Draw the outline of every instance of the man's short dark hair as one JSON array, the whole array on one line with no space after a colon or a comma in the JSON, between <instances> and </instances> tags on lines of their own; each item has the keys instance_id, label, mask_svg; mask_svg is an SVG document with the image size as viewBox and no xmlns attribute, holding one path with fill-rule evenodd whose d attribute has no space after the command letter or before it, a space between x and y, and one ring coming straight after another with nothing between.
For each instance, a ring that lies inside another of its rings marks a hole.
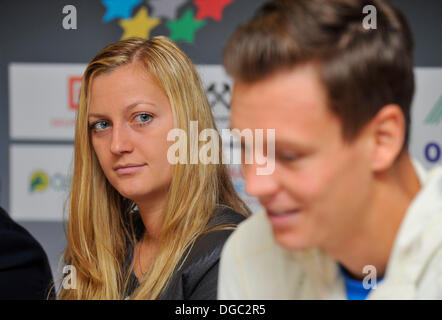
<instances>
[{"instance_id":1,"label":"man's short dark hair","mask_svg":"<svg viewBox=\"0 0 442 320\"><path fill-rule=\"evenodd\" d=\"M224 53L224 63L228 73L236 79L243 82L255 82L280 71L308 63L317 64L321 81L325 88L328 96L329 107L341 119L344 139L350 141L355 138L365 124L369 122L384 105L396 104L401 107L406 121L405 146L409 143L410 109L414 91L413 58L413 41L411 32L403 15L387 1L381 0L274 0L266 3L258 10L252 19L240 27L231 37ZM376 9L377 24L376 29L366 29L363 22L367 15L362 9L369 4Z\"/></svg>"}]
</instances>

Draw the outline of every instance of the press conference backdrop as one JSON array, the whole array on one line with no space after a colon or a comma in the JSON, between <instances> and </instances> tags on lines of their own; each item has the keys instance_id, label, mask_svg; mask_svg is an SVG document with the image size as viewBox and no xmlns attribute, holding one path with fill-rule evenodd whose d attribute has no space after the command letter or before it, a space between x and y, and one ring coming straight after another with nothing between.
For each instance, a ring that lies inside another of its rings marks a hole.
<instances>
[{"instance_id":1,"label":"press conference backdrop","mask_svg":"<svg viewBox=\"0 0 442 320\"><path fill-rule=\"evenodd\" d=\"M66 244L62 221L68 216L65 207L72 175L74 127L81 77L86 65L101 48L108 44L130 36L150 37L161 34L170 37L190 56L200 74L219 129L229 128L229 105L232 82L221 67L223 49L229 36L237 26L248 19L264 0L135 0L107 1L93 0L73 1L69 0L11 1L3 0L0 5L0 34L2 41L0 52L0 205L8 210L13 218L26 227L41 243L49 256L54 276L59 279L58 261ZM442 0L396 0L395 4L404 12L410 23L416 40L415 67L417 89L413 105L411 136L411 154L428 168L442 164L442 41ZM247 195L237 166L231 166L230 171L236 189L254 211L261 209L256 199Z\"/></svg>"}]
</instances>

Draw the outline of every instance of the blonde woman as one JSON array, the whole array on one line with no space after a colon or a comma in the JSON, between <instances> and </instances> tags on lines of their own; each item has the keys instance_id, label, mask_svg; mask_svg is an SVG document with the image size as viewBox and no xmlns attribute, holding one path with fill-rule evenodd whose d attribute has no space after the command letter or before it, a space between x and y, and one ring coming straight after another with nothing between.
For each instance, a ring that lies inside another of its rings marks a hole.
<instances>
[{"instance_id":1,"label":"blonde woman","mask_svg":"<svg viewBox=\"0 0 442 320\"><path fill-rule=\"evenodd\" d=\"M89 64L83 76L82 87L75 134L73 179L69 202L69 218L67 230L67 247L63 257L63 262L76 268L76 289L61 289L59 299L216 299L218 264L222 246L234 227L251 213L235 191L223 164L170 164L166 153L173 142L167 140L168 132L175 127L189 133L190 121L198 121L198 130L216 127L198 75L188 57L172 42L164 37L156 37L149 40L135 38L118 42L105 47Z\"/></svg>"}]
</instances>

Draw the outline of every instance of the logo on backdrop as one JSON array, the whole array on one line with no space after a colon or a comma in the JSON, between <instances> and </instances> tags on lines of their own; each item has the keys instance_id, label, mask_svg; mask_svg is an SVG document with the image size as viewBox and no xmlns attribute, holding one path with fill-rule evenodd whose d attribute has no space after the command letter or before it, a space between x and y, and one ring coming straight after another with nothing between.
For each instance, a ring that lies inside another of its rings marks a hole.
<instances>
[{"instance_id":1,"label":"logo on backdrop","mask_svg":"<svg viewBox=\"0 0 442 320\"><path fill-rule=\"evenodd\" d=\"M36 170L30 174L29 189L30 193L44 192L49 189L56 191L63 191L67 190L68 184L69 183L68 179L65 175L58 172L52 175L48 175L45 171L41 170Z\"/></svg>"},{"instance_id":2,"label":"logo on backdrop","mask_svg":"<svg viewBox=\"0 0 442 320\"><path fill-rule=\"evenodd\" d=\"M81 77L76 76L72 76L68 78L69 91L68 89L69 95L69 109L72 110L77 110L78 108L80 95L81 83Z\"/></svg>"},{"instance_id":3,"label":"logo on backdrop","mask_svg":"<svg viewBox=\"0 0 442 320\"><path fill-rule=\"evenodd\" d=\"M77 76L68 76L68 99L67 103L68 107L68 110L72 111L76 111L78 108L80 95L81 83L81 77ZM51 119L51 125L55 127L71 127L75 126L76 119L72 117L66 118L59 117Z\"/></svg>"},{"instance_id":4,"label":"logo on backdrop","mask_svg":"<svg viewBox=\"0 0 442 320\"><path fill-rule=\"evenodd\" d=\"M32 173L30 179L30 190L31 192L38 191L43 191L47 189L49 182L49 178L47 174L43 171L39 170Z\"/></svg>"},{"instance_id":5,"label":"logo on backdrop","mask_svg":"<svg viewBox=\"0 0 442 320\"><path fill-rule=\"evenodd\" d=\"M425 124L432 125L438 125L442 120L442 95L441 95L436 103L425 119Z\"/></svg>"},{"instance_id":6,"label":"logo on backdrop","mask_svg":"<svg viewBox=\"0 0 442 320\"><path fill-rule=\"evenodd\" d=\"M437 162L442 159L442 147L437 141L431 141L426 144L424 151L426 160L433 164ZM428 125L436 126L440 124L442 120L442 94L435 104L426 117L424 121L425 124Z\"/></svg>"},{"instance_id":7,"label":"logo on backdrop","mask_svg":"<svg viewBox=\"0 0 442 320\"><path fill-rule=\"evenodd\" d=\"M228 110L230 111L230 107L229 103L230 99L230 86L229 84L224 82L225 83L212 83L207 87L206 92L207 98L212 109L216 106L214 105L220 104Z\"/></svg>"},{"instance_id":8,"label":"logo on backdrop","mask_svg":"<svg viewBox=\"0 0 442 320\"><path fill-rule=\"evenodd\" d=\"M139 0L101 0L106 11L102 19L102 23L107 23L116 19L123 32L120 39L122 40L132 37L150 38L151 31L163 24L169 32L164 35L169 37L172 41L182 41L193 44L195 41L195 35L197 31L207 25L209 19L218 22L222 20L223 12L226 7L235 1L233 0L149 0L145 1Z\"/></svg>"}]
</instances>

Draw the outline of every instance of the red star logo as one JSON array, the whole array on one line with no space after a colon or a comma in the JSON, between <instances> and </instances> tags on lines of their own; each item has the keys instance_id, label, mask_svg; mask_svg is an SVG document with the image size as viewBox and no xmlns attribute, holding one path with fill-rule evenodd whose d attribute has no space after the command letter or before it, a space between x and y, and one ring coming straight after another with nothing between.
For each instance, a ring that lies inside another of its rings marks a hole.
<instances>
[{"instance_id":1,"label":"red star logo","mask_svg":"<svg viewBox=\"0 0 442 320\"><path fill-rule=\"evenodd\" d=\"M201 20L207 18L211 18L219 22L222 18L222 12L224 8L228 5L234 1L232 0L194 0L194 4L199 9L194 19Z\"/></svg>"}]
</instances>

